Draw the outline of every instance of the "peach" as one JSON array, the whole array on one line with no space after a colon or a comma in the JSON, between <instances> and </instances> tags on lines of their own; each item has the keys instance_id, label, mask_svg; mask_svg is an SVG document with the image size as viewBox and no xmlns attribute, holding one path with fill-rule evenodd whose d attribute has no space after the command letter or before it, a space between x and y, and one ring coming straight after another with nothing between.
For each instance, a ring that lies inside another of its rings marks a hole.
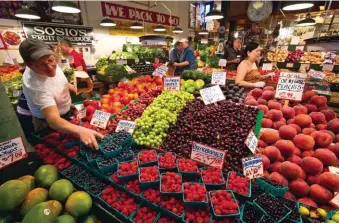
<instances>
[{"instance_id":1,"label":"peach","mask_svg":"<svg viewBox=\"0 0 339 223\"><path fill-rule=\"evenodd\" d=\"M280 150L281 155L285 157L289 157L289 156L293 155L295 146L292 141L288 140L279 140L273 145Z\"/></svg>"},{"instance_id":2,"label":"peach","mask_svg":"<svg viewBox=\"0 0 339 223\"><path fill-rule=\"evenodd\" d=\"M255 101L255 99L252 95L248 94L245 99L244 101L247 102L249 100L254 99Z\"/></svg>"},{"instance_id":3,"label":"peach","mask_svg":"<svg viewBox=\"0 0 339 223\"><path fill-rule=\"evenodd\" d=\"M324 165L329 166L336 165L337 158L335 154L329 149L318 149L314 151L313 157L314 157L320 160Z\"/></svg>"},{"instance_id":4,"label":"peach","mask_svg":"<svg viewBox=\"0 0 339 223\"><path fill-rule=\"evenodd\" d=\"M279 150L279 149L274 146L270 146L266 147L264 150L263 149L261 153L269 158L271 163L274 163L275 162L280 158L281 154Z\"/></svg>"},{"instance_id":5,"label":"peach","mask_svg":"<svg viewBox=\"0 0 339 223\"><path fill-rule=\"evenodd\" d=\"M265 91L274 91L275 90L273 86L266 86L262 89Z\"/></svg>"},{"instance_id":6,"label":"peach","mask_svg":"<svg viewBox=\"0 0 339 223\"><path fill-rule=\"evenodd\" d=\"M274 172L270 174L270 176L271 180L272 180L282 185L287 186L288 186L288 182L286 178L284 178L281 174L277 172Z\"/></svg>"},{"instance_id":7,"label":"peach","mask_svg":"<svg viewBox=\"0 0 339 223\"><path fill-rule=\"evenodd\" d=\"M306 135L310 135L312 132L317 131L313 128L304 128L302 131L302 133Z\"/></svg>"},{"instance_id":8,"label":"peach","mask_svg":"<svg viewBox=\"0 0 339 223\"><path fill-rule=\"evenodd\" d=\"M256 100L254 99L250 99L244 102L246 103L244 104L248 105L257 106L258 104Z\"/></svg>"},{"instance_id":9,"label":"peach","mask_svg":"<svg viewBox=\"0 0 339 223\"><path fill-rule=\"evenodd\" d=\"M335 137L334 141L336 142L334 143L338 143L339 141L339 134L336 134Z\"/></svg>"},{"instance_id":10,"label":"peach","mask_svg":"<svg viewBox=\"0 0 339 223\"><path fill-rule=\"evenodd\" d=\"M307 183L310 185L317 184L319 183L320 175L321 174L317 174L315 175L308 175L307 178Z\"/></svg>"},{"instance_id":11,"label":"peach","mask_svg":"<svg viewBox=\"0 0 339 223\"><path fill-rule=\"evenodd\" d=\"M309 114L312 120L312 121L315 125L318 124L323 124L326 120L325 115L323 113L319 112L312 112Z\"/></svg>"},{"instance_id":12,"label":"peach","mask_svg":"<svg viewBox=\"0 0 339 223\"><path fill-rule=\"evenodd\" d=\"M267 105L268 104L267 100L263 99L264 98L259 98L257 101L259 105Z\"/></svg>"},{"instance_id":13,"label":"peach","mask_svg":"<svg viewBox=\"0 0 339 223\"><path fill-rule=\"evenodd\" d=\"M294 148L294 153L293 154L300 157L301 153L301 150L297 147Z\"/></svg>"},{"instance_id":14,"label":"peach","mask_svg":"<svg viewBox=\"0 0 339 223\"><path fill-rule=\"evenodd\" d=\"M316 207L318 207L317 203L314 202L311 198L307 197L303 197L296 200L299 202L305 204L309 206Z\"/></svg>"},{"instance_id":15,"label":"peach","mask_svg":"<svg viewBox=\"0 0 339 223\"><path fill-rule=\"evenodd\" d=\"M316 95L312 97L310 103L316 105L318 107L319 107L326 104L327 102L327 98L323 96L318 96Z\"/></svg>"},{"instance_id":16,"label":"peach","mask_svg":"<svg viewBox=\"0 0 339 223\"><path fill-rule=\"evenodd\" d=\"M262 128L271 128L273 124L273 121L271 119L263 118L262 121Z\"/></svg>"},{"instance_id":17,"label":"peach","mask_svg":"<svg viewBox=\"0 0 339 223\"><path fill-rule=\"evenodd\" d=\"M282 105L278 102L276 102L271 100L269 101L268 102L268 108L271 109L275 109L280 111L282 107Z\"/></svg>"},{"instance_id":18,"label":"peach","mask_svg":"<svg viewBox=\"0 0 339 223\"><path fill-rule=\"evenodd\" d=\"M330 136L331 134L332 139L332 143L335 139L335 134L333 132L326 129L327 130L322 129L324 130L319 130L320 132L324 132L329 134Z\"/></svg>"},{"instance_id":19,"label":"peach","mask_svg":"<svg viewBox=\"0 0 339 223\"><path fill-rule=\"evenodd\" d=\"M299 125L302 128L309 126L312 122L312 120L310 116L305 114L300 114L296 116L295 115L294 120L295 124Z\"/></svg>"},{"instance_id":20,"label":"peach","mask_svg":"<svg viewBox=\"0 0 339 223\"><path fill-rule=\"evenodd\" d=\"M317 123L316 128L318 131L321 130L326 130L327 128L327 124L318 124Z\"/></svg>"},{"instance_id":21,"label":"peach","mask_svg":"<svg viewBox=\"0 0 339 223\"><path fill-rule=\"evenodd\" d=\"M323 113L325 116L326 121L329 122L331 120L336 118L336 114L333 110L329 109L325 110L322 110L321 113Z\"/></svg>"},{"instance_id":22,"label":"peach","mask_svg":"<svg viewBox=\"0 0 339 223\"><path fill-rule=\"evenodd\" d=\"M307 108L304 106L300 104L293 107L294 111L295 109L295 114L296 116L300 114L307 114L308 112Z\"/></svg>"},{"instance_id":23,"label":"peach","mask_svg":"<svg viewBox=\"0 0 339 223\"><path fill-rule=\"evenodd\" d=\"M305 92L302 96L302 102L306 102L310 100L315 94L316 96L316 92L310 91Z\"/></svg>"},{"instance_id":24,"label":"peach","mask_svg":"<svg viewBox=\"0 0 339 223\"><path fill-rule=\"evenodd\" d=\"M277 130L281 127L286 125L286 123L284 121L280 120L281 121L277 121L273 123L272 128L276 129Z\"/></svg>"},{"instance_id":25,"label":"peach","mask_svg":"<svg viewBox=\"0 0 339 223\"><path fill-rule=\"evenodd\" d=\"M313 137L315 142L316 146L324 148L326 148L331 144L333 139L332 138L330 134L324 132L316 131L310 134L312 135L309 136Z\"/></svg>"},{"instance_id":26,"label":"peach","mask_svg":"<svg viewBox=\"0 0 339 223\"><path fill-rule=\"evenodd\" d=\"M264 141L260 140L258 142L258 147L260 148L264 148L268 146Z\"/></svg>"},{"instance_id":27,"label":"peach","mask_svg":"<svg viewBox=\"0 0 339 223\"><path fill-rule=\"evenodd\" d=\"M335 118L337 119L332 119L332 120L328 122L328 130L332 131L334 134L338 134L339 132L339 119Z\"/></svg>"},{"instance_id":28,"label":"peach","mask_svg":"<svg viewBox=\"0 0 339 223\"><path fill-rule=\"evenodd\" d=\"M260 96L263 94L263 90L259 88L255 88L254 90L253 88L251 95L256 98L262 97Z\"/></svg>"},{"instance_id":29,"label":"peach","mask_svg":"<svg viewBox=\"0 0 339 223\"><path fill-rule=\"evenodd\" d=\"M283 125L285 126L281 126L278 131L280 138L289 140L293 140L293 139L297 134L297 130L291 126L287 125Z\"/></svg>"},{"instance_id":30,"label":"peach","mask_svg":"<svg viewBox=\"0 0 339 223\"><path fill-rule=\"evenodd\" d=\"M287 122L288 126L290 124L294 124L294 118L290 119L288 119Z\"/></svg>"},{"instance_id":31,"label":"peach","mask_svg":"<svg viewBox=\"0 0 339 223\"><path fill-rule=\"evenodd\" d=\"M284 198L292 200L296 200L296 197L290 192L288 191L284 194Z\"/></svg>"},{"instance_id":32,"label":"peach","mask_svg":"<svg viewBox=\"0 0 339 223\"><path fill-rule=\"evenodd\" d=\"M289 107L286 107L282 108L283 117L286 119L290 119L294 117L295 115L295 110L293 108Z\"/></svg>"},{"instance_id":33,"label":"peach","mask_svg":"<svg viewBox=\"0 0 339 223\"><path fill-rule=\"evenodd\" d=\"M295 136L293 140L294 145L300 149L303 150L312 150L314 148L315 142L314 138L308 135L302 134L298 134L300 135Z\"/></svg>"},{"instance_id":34,"label":"peach","mask_svg":"<svg viewBox=\"0 0 339 223\"><path fill-rule=\"evenodd\" d=\"M300 157L296 155L293 155L287 158L288 161L297 165L300 165L301 163L301 158Z\"/></svg>"},{"instance_id":35,"label":"peach","mask_svg":"<svg viewBox=\"0 0 339 223\"><path fill-rule=\"evenodd\" d=\"M314 185L310 186L309 195L317 204L326 204L333 198L333 194L328 190L322 186L321 186L317 184L312 184Z\"/></svg>"},{"instance_id":36,"label":"peach","mask_svg":"<svg viewBox=\"0 0 339 223\"><path fill-rule=\"evenodd\" d=\"M306 172L302 169L301 168L301 173L299 177L301 179L306 180L307 176Z\"/></svg>"},{"instance_id":37,"label":"peach","mask_svg":"<svg viewBox=\"0 0 339 223\"><path fill-rule=\"evenodd\" d=\"M265 90L262 95L261 97L266 100L269 100L273 98L274 96L274 92L269 90Z\"/></svg>"},{"instance_id":38,"label":"peach","mask_svg":"<svg viewBox=\"0 0 339 223\"><path fill-rule=\"evenodd\" d=\"M290 162L290 161L286 161L282 163L281 162L280 169L279 173L285 177L286 179L290 180L294 180L298 178L300 176L301 172L301 167L296 164Z\"/></svg>"},{"instance_id":39,"label":"peach","mask_svg":"<svg viewBox=\"0 0 339 223\"><path fill-rule=\"evenodd\" d=\"M317 111L320 112L324 110L328 110L329 109L327 104L323 105L319 107L318 107Z\"/></svg>"},{"instance_id":40,"label":"peach","mask_svg":"<svg viewBox=\"0 0 339 223\"><path fill-rule=\"evenodd\" d=\"M320 185L331 191L335 191L334 192L339 190L339 175L334 174L330 172L325 172L321 174L319 178L319 185Z\"/></svg>"},{"instance_id":41,"label":"peach","mask_svg":"<svg viewBox=\"0 0 339 223\"><path fill-rule=\"evenodd\" d=\"M339 143L334 143L336 144L331 144L328 149L330 150L335 154L338 159L339 155Z\"/></svg>"},{"instance_id":42,"label":"peach","mask_svg":"<svg viewBox=\"0 0 339 223\"><path fill-rule=\"evenodd\" d=\"M278 160L280 162L284 162L285 160L283 156L280 156Z\"/></svg>"},{"instance_id":43,"label":"peach","mask_svg":"<svg viewBox=\"0 0 339 223\"><path fill-rule=\"evenodd\" d=\"M313 174L313 175L321 173L323 170L323 163L318 159L314 157L304 157L301 162L301 166L305 171L306 173Z\"/></svg>"},{"instance_id":44,"label":"peach","mask_svg":"<svg viewBox=\"0 0 339 223\"><path fill-rule=\"evenodd\" d=\"M298 134L301 133L301 129L298 125L294 124L287 124L290 126L296 129Z\"/></svg>"},{"instance_id":45,"label":"peach","mask_svg":"<svg viewBox=\"0 0 339 223\"><path fill-rule=\"evenodd\" d=\"M317 107L315 105L311 104L306 104L305 107L307 108L308 112L309 113L316 112L317 111Z\"/></svg>"},{"instance_id":46,"label":"peach","mask_svg":"<svg viewBox=\"0 0 339 223\"><path fill-rule=\"evenodd\" d=\"M269 172L279 172L280 170L280 168L281 162L277 161L279 162L272 163L269 168L269 170L268 168Z\"/></svg>"},{"instance_id":47,"label":"peach","mask_svg":"<svg viewBox=\"0 0 339 223\"><path fill-rule=\"evenodd\" d=\"M263 111L265 115L266 114L267 114L269 110L267 106L265 105L259 104L257 107L258 109Z\"/></svg>"},{"instance_id":48,"label":"peach","mask_svg":"<svg viewBox=\"0 0 339 223\"><path fill-rule=\"evenodd\" d=\"M309 192L310 188L309 186L304 180L300 179L295 179L289 183L289 191L296 196L299 197L307 196Z\"/></svg>"},{"instance_id":49,"label":"peach","mask_svg":"<svg viewBox=\"0 0 339 223\"><path fill-rule=\"evenodd\" d=\"M280 138L278 132L279 131L268 129L264 131L261 134L260 139L267 143L268 144L272 144L279 140Z\"/></svg>"},{"instance_id":50,"label":"peach","mask_svg":"<svg viewBox=\"0 0 339 223\"><path fill-rule=\"evenodd\" d=\"M312 157L314 153L314 151L312 150L307 150L309 151L303 151L301 154L301 156L302 158L307 157Z\"/></svg>"},{"instance_id":51,"label":"peach","mask_svg":"<svg viewBox=\"0 0 339 223\"><path fill-rule=\"evenodd\" d=\"M270 161L268 157L264 155L261 155L263 164L264 170L267 170L268 169L270 165Z\"/></svg>"},{"instance_id":52,"label":"peach","mask_svg":"<svg viewBox=\"0 0 339 223\"><path fill-rule=\"evenodd\" d=\"M268 117L273 121L278 121L282 119L282 112L279 110L273 109L268 112Z\"/></svg>"}]
</instances>

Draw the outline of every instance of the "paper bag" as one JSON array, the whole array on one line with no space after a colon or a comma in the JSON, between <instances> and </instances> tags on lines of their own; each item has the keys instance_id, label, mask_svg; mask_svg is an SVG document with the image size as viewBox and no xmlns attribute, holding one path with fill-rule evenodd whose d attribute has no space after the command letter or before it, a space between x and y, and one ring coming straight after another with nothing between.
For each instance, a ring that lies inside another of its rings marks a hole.
<instances>
[{"instance_id":1,"label":"paper bag","mask_svg":"<svg viewBox=\"0 0 339 223\"><path fill-rule=\"evenodd\" d=\"M81 93L87 92L91 92L93 88L93 84L92 81L87 73L83 71L75 71L74 74L74 86L76 86L76 93L77 95Z\"/></svg>"}]
</instances>

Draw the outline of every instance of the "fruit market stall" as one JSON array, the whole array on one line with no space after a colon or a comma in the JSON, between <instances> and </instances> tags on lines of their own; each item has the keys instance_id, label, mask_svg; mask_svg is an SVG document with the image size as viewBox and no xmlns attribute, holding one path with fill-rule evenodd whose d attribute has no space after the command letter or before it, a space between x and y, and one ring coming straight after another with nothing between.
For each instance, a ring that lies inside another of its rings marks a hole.
<instances>
[{"instance_id":1,"label":"fruit market stall","mask_svg":"<svg viewBox=\"0 0 339 223\"><path fill-rule=\"evenodd\" d=\"M18 99L22 92L22 73L19 71L23 68L22 67L18 65L8 65L4 66L0 66L0 79L3 83L4 85L9 98L10 98L12 104L14 105L18 103Z\"/></svg>"}]
</instances>

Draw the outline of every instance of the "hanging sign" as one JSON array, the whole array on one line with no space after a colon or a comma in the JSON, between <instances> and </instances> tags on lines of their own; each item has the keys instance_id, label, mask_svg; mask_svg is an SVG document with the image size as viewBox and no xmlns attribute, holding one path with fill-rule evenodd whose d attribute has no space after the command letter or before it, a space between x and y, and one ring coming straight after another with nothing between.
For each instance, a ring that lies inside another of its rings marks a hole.
<instances>
[{"instance_id":1,"label":"hanging sign","mask_svg":"<svg viewBox=\"0 0 339 223\"><path fill-rule=\"evenodd\" d=\"M132 135L134 131L136 123L132 121L122 120L120 120L117 127L115 131L116 132L122 131L122 130L127 132L131 134Z\"/></svg>"},{"instance_id":2,"label":"hanging sign","mask_svg":"<svg viewBox=\"0 0 339 223\"><path fill-rule=\"evenodd\" d=\"M263 176L263 168L262 157L260 156L254 156L252 157L247 157L242 159L243 171L243 175L246 177L251 178L249 179L259 178Z\"/></svg>"},{"instance_id":3,"label":"hanging sign","mask_svg":"<svg viewBox=\"0 0 339 223\"><path fill-rule=\"evenodd\" d=\"M245 145L249 148L252 153L255 154L258 142L258 138L256 136L253 132L252 130L251 130L245 141Z\"/></svg>"},{"instance_id":4,"label":"hanging sign","mask_svg":"<svg viewBox=\"0 0 339 223\"><path fill-rule=\"evenodd\" d=\"M327 75L322 72L313 70L312 68L308 73L311 77L319 79L322 79Z\"/></svg>"},{"instance_id":5,"label":"hanging sign","mask_svg":"<svg viewBox=\"0 0 339 223\"><path fill-rule=\"evenodd\" d=\"M3 142L0 142L0 169L5 167L22 159L27 157L28 155L23 143L23 141L21 137L17 137Z\"/></svg>"},{"instance_id":6,"label":"hanging sign","mask_svg":"<svg viewBox=\"0 0 339 223\"><path fill-rule=\"evenodd\" d=\"M57 44L59 40L66 38L66 39L70 40L72 44L78 44L82 45L87 44L92 44L93 36L93 28L89 27L73 25L64 25L60 24L28 22L23 22L22 25L27 38L30 39L36 39L44 41L46 43L53 44Z\"/></svg>"},{"instance_id":7,"label":"hanging sign","mask_svg":"<svg viewBox=\"0 0 339 223\"><path fill-rule=\"evenodd\" d=\"M227 60L225 59L220 59L218 65L218 66L222 67L226 67L227 64Z\"/></svg>"},{"instance_id":8,"label":"hanging sign","mask_svg":"<svg viewBox=\"0 0 339 223\"><path fill-rule=\"evenodd\" d=\"M106 127L111 115L110 113L101 111L99 110L95 110L94 114L90 123L91 125L104 129L106 129Z\"/></svg>"},{"instance_id":9,"label":"hanging sign","mask_svg":"<svg viewBox=\"0 0 339 223\"><path fill-rule=\"evenodd\" d=\"M180 77L165 77L164 80L164 89L166 89L170 91L180 91Z\"/></svg>"},{"instance_id":10,"label":"hanging sign","mask_svg":"<svg viewBox=\"0 0 339 223\"><path fill-rule=\"evenodd\" d=\"M303 76L302 74L292 73L283 73L285 72L281 73L278 81L276 93L275 97L281 99L299 101L301 100L305 84L305 79L303 78L298 78L295 76Z\"/></svg>"},{"instance_id":11,"label":"hanging sign","mask_svg":"<svg viewBox=\"0 0 339 223\"><path fill-rule=\"evenodd\" d=\"M271 63L264 63L262 67L262 70L266 70L271 71L273 68L273 64Z\"/></svg>"},{"instance_id":12,"label":"hanging sign","mask_svg":"<svg viewBox=\"0 0 339 223\"><path fill-rule=\"evenodd\" d=\"M221 90L219 85L215 85L217 86L208 87L210 88L205 88L200 90L200 93L205 105L206 105L220 101L225 100L225 97Z\"/></svg>"},{"instance_id":13,"label":"hanging sign","mask_svg":"<svg viewBox=\"0 0 339 223\"><path fill-rule=\"evenodd\" d=\"M211 147L194 142L192 147L191 158L193 160L195 160L201 163L203 163L209 166L214 167L221 169L223 168L226 152L224 151L218 150Z\"/></svg>"},{"instance_id":14,"label":"hanging sign","mask_svg":"<svg viewBox=\"0 0 339 223\"><path fill-rule=\"evenodd\" d=\"M162 77L166 76L168 69L168 67L164 65L162 65L157 68L155 70L152 74L153 76L157 76Z\"/></svg>"},{"instance_id":15,"label":"hanging sign","mask_svg":"<svg viewBox=\"0 0 339 223\"><path fill-rule=\"evenodd\" d=\"M211 84L216 85L225 85L226 83L226 72L214 71L213 71L212 75Z\"/></svg>"}]
</instances>

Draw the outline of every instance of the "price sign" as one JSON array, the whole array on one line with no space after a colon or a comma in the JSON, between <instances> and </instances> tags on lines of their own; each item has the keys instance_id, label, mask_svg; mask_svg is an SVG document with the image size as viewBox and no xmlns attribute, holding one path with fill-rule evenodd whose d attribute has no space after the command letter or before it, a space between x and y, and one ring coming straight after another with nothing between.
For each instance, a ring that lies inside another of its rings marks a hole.
<instances>
[{"instance_id":1,"label":"price sign","mask_svg":"<svg viewBox=\"0 0 339 223\"><path fill-rule=\"evenodd\" d=\"M127 60L119 59L117 61L116 59L116 64L121 65L126 65L127 64Z\"/></svg>"},{"instance_id":2,"label":"price sign","mask_svg":"<svg viewBox=\"0 0 339 223\"><path fill-rule=\"evenodd\" d=\"M308 70L309 70L310 66L310 64L304 63L305 64L301 64L299 70L300 71L304 72Z\"/></svg>"},{"instance_id":3,"label":"price sign","mask_svg":"<svg viewBox=\"0 0 339 223\"><path fill-rule=\"evenodd\" d=\"M301 100L305 84L305 79L303 78L296 78L293 76L298 76L297 74L289 73L281 73L278 81L276 93L275 97L281 99L299 101ZM291 78L287 77L290 74Z\"/></svg>"},{"instance_id":4,"label":"price sign","mask_svg":"<svg viewBox=\"0 0 339 223\"><path fill-rule=\"evenodd\" d=\"M296 50L300 50L303 51L304 49L304 45L300 45L302 46L296 46Z\"/></svg>"},{"instance_id":5,"label":"price sign","mask_svg":"<svg viewBox=\"0 0 339 223\"><path fill-rule=\"evenodd\" d=\"M153 76L157 76L162 77L166 76L168 69L168 67L164 65L162 65L157 68L155 70L152 74Z\"/></svg>"},{"instance_id":6,"label":"price sign","mask_svg":"<svg viewBox=\"0 0 339 223\"><path fill-rule=\"evenodd\" d=\"M256 156L252 157L242 158L243 172L244 176L245 176L251 179L255 178L259 178L263 176L263 168L262 157L260 156Z\"/></svg>"},{"instance_id":7,"label":"price sign","mask_svg":"<svg viewBox=\"0 0 339 223\"><path fill-rule=\"evenodd\" d=\"M107 124L111 115L110 113L101 111L99 110L95 110L94 114L90 123L90 124L103 129L106 129Z\"/></svg>"},{"instance_id":8,"label":"price sign","mask_svg":"<svg viewBox=\"0 0 339 223\"><path fill-rule=\"evenodd\" d=\"M180 77L165 77L164 80L164 89L166 89L170 91L180 91Z\"/></svg>"},{"instance_id":9,"label":"price sign","mask_svg":"<svg viewBox=\"0 0 339 223\"><path fill-rule=\"evenodd\" d=\"M339 168L338 167L330 166L329 167L329 172L333 173L334 174L339 175Z\"/></svg>"},{"instance_id":10,"label":"price sign","mask_svg":"<svg viewBox=\"0 0 339 223\"><path fill-rule=\"evenodd\" d=\"M15 65L14 59L7 56L8 57L5 57L4 63L12 65Z\"/></svg>"},{"instance_id":11,"label":"price sign","mask_svg":"<svg viewBox=\"0 0 339 223\"><path fill-rule=\"evenodd\" d=\"M225 59L220 59L218 65L221 67L226 67L227 63L227 60Z\"/></svg>"},{"instance_id":12,"label":"price sign","mask_svg":"<svg viewBox=\"0 0 339 223\"><path fill-rule=\"evenodd\" d=\"M288 68L293 68L294 64L292 63L287 63L286 66Z\"/></svg>"},{"instance_id":13,"label":"price sign","mask_svg":"<svg viewBox=\"0 0 339 223\"><path fill-rule=\"evenodd\" d=\"M333 71L334 65L332 64L323 64L322 70L325 71Z\"/></svg>"},{"instance_id":14,"label":"price sign","mask_svg":"<svg viewBox=\"0 0 339 223\"><path fill-rule=\"evenodd\" d=\"M309 71L309 75L314 78L321 79L322 79L327 75L322 72L316 71L312 69Z\"/></svg>"},{"instance_id":15,"label":"price sign","mask_svg":"<svg viewBox=\"0 0 339 223\"><path fill-rule=\"evenodd\" d=\"M329 203L333 205L334 207L339 208L339 192L337 192L333 198Z\"/></svg>"},{"instance_id":16,"label":"price sign","mask_svg":"<svg viewBox=\"0 0 339 223\"><path fill-rule=\"evenodd\" d=\"M273 68L273 64L271 63L264 63L262 67L262 70L267 70L271 71Z\"/></svg>"},{"instance_id":17,"label":"price sign","mask_svg":"<svg viewBox=\"0 0 339 223\"><path fill-rule=\"evenodd\" d=\"M208 87L210 88L205 88L200 90L200 93L205 105L206 105L220 101L225 100L225 97L221 90L219 85L215 85L217 86Z\"/></svg>"},{"instance_id":18,"label":"price sign","mask_svg":"<svg viewBox=\"0 0 339 223\"><path fill-rule=\"evenodd\" d=\"M3 142L0 142L0 169L5 167L28 156L27 152L25 148L21 137L17 137Z\"/></svg>"},{"instance_id":19,"label":"price sign","mask_svg":"<svg viewBox=\"0 0 339 223\"><path fill-rule=\"evenodd\" d=\"M212 167L215 167L221 169L223 168L224 161L226 153L225 151L218 150L205 145L204 145L194 142L192 147L191 158L193 160L195 160L201 163L203 163Z\"/></svg>"},{"instance_id":20,"label":"price sign","mask_svg":"<svg viewBox=\"0 0 339 223\"><path fill-rule=\"evenodd\" d=\"M120 120L116 129L115 132L118 132L122 130L127 132L131 134L132 135L134 131L135 127L135 122L131 121L124 120Z\"/></svg>"},{"instance_id":21,"label":"price sign","mask_svg":"<svg viewBox=\"0 0 339 223\"><path fill-rule=\"evenodd\" d=\"M258 138L256 136L253 132L254 131L250 131L250 132L245 141L245 145L249 148L252 153L255 154L258 142Z\"/></svg>"},{"instance_id":22,"label":"price sign","mask_svg":"<svg viewBox=\"0 0 339 223\"><path fill-rule=\"evenodd\" d=\"M81 109L83 110L79 110L77 114L77 118L80 119L84 118L85 116L86 118L86 109Z\"/></svg>"},{"instance_id":23,"label":"price sign","mask_svg":"<svg viewBox=\"0 0 339 223\"><path fill-rule=\"evenodd\" d=\"M216 85L225 85L226 83L226 72L213 71L212 75L211 84Z\"/></svg>"},{"instance_id":24,"label":"price sign","mask_svg":"<svg viewBox=\"0 0 339 223\"><path fill-rule=\"evenodd\" d=\"M300 78L304 79L307 78L307 74L305 73L295 73L287 72L283 72L281 73L280 73L279 77L294 78Z\"/></svg>"}]
</instances>

